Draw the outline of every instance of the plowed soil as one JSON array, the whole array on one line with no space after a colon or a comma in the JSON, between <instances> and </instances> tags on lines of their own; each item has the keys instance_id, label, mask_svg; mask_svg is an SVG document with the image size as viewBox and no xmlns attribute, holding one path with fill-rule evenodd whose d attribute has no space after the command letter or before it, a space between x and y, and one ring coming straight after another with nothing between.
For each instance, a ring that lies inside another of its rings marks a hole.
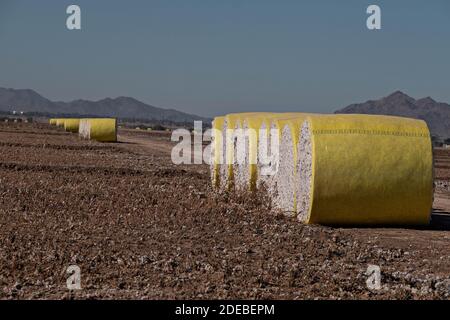
<instances>
[{"instance_id":1,"label":"plowed soil","mask_svg":"<svg viewBox=\"0 0 450 320\"><path fill-rule=\"evenodd\" d=\"M210 190L208 166L204 165L173 165L170 158L172 144L168 133L152 133L129 130L120 132L118 144L104 144L80 140L77 136L43 124L4 124L0 125L0 298L7 299L112 299L357 299L448 299L450 291L450 236L447 210L450 211L450 151L435 150L436 173L435 212L432 225L428 229L358 228L332 228L320 226L305 226L272 210L266 194L216 194ZM67 290L67 269L72 264L81 268L81 290ZM366 270L371 263L381 268L381 289L368 289Z\"/></svg>"}]
</instances>

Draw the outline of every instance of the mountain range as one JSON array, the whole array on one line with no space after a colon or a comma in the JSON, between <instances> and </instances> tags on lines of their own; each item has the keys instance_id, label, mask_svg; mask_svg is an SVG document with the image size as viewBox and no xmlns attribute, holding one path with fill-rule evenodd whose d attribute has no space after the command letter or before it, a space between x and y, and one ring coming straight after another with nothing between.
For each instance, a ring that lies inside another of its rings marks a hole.
<instances>
[{"instance_id":1,"label":"mountain range","mask_svg":"<svg viewBox=\"0 0 450 320\"><path fill-rule=\"evenodd\" d=\"M97 101L83 100L76 100L69 102L52 101L42 96L35 91L30 89L20 89L0 88L0 111L17 111L41 113L56 114L64 114L97 116L140 119L177 122L191 122L195 120L209 120L209 119L171 109L165 109L146 104L140 101L130 97L105 98Z\"/></svg>"},{"instance_id":2,"label":"mountain range","mask_svg":"<svg viewBox=\"0 0 450 320\"><path fill-rule=\"evenodd\" d=\"M363 103L353 104L334 112L339 113L373 114L390 115L421 119L427 122L429 128L432 135L444 138L450 138L450 105L446 103L436 101L430 97L421 98L417 100L400 91L396 91L388 96L382 98L378 100L370 100Z\"/></svg>"},{"instance_id":3,"label":"mountain range","mask_svg":"<svg viewBox=\"0 0 450 320\"><path fill-rule=\"evenodd\" d=\"M195 120L210 121L210 119L170 109L159 108L142 102L130 97L107 98L96 101L84 100L76 100L69 102L52 101L42 96L33 90L29 89L14 89L0 88L0 111L20 111L44 114L55 114L101 116L134 119L144 119L153 121L186 122L191 122ZM397 91L378 100L369 100L363 103L352 104L334 112L336 113L377 114L407 117L421 119L427 122L432 135L442 138L450 138L450 104L436 101L430 97L415 99L400 91Z\"/></svg>"}]
</instances>

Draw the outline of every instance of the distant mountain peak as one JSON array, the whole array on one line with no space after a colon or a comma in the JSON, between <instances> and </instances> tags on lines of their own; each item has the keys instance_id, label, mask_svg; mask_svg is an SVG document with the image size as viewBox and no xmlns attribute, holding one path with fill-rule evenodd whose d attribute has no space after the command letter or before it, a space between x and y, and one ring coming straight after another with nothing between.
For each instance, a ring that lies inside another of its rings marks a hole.
<instances>
[{"instance_id":1,"label":"distant mountain peak","mask_svg":"<svg viewBox=\"0 0 450 320\"><path fill-rule=\"evenodd\" d=\"M435 100L428 96L428 97L423 98L419 99L416 101L417 103L426 105L438 103Z\"/></svg>"},{"instance_id":2,"label":"distant mountain peak","mask_svg":"<svg viewBox=\"0 0 450 320\"><path fill-rule=\"evenodd\" d=\"M130 102L143 104L144 103L132 97L124 96L120 96L112 99L113 101Z\"/></svg>"},{"instance_id":3,"label":"distant mountain peak","mask_svg":"<svg viewBox=\"0 0 450 320\"><path fill-rule=\"evenodd\" d=\"M336 111L335 113L374 114L398 116L420 119L425 120L427 123L432 135L448 138L450 137L450 105L445 103L440 103L429 97L427 97L417 100L400 91L396 91L391 94L378 100L371 100L364 103L359 103L350 105L342 109Z\"/></svg>"},{"instance_id":4,"label":"distant mountain peak","mask_svg":"<svg viewBox=\"0 0 450 320\"><path fill-rule=\"evenodd\" d=\"M137 100L131 97L125 96L119 96L115 98L109 98L112 100L130 100L137 101Z\"/></svg>"},{"instance_id":5,"label":"distant mountain peak","mask_svg":"<svg viewBox=\"0 0 450 320\"><path fill-rule=\"evenodd\" d=\"M384 99L391 100L397 100L401 99L411 101L412 101L416 100L403 92L399 90L398 90L385 97Z\"/></svg>"}]
</instances>

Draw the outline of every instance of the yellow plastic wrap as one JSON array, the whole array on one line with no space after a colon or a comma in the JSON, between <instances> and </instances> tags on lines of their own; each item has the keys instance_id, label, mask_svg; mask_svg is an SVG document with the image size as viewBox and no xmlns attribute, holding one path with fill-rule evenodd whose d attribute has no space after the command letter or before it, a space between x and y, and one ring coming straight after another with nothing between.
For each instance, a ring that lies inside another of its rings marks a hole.
<instances>
[{"instance_id":1,"label":"yellow plastic wrap","mask_svg":"<svg viewBox=\"0 0 450 320\"><path fill-rule=\"evenodd\" d=\"M117 123L116 119L112 118L103 118L101 119L89 119L90 132L89 133L89 138L101 142L117 142Z\"/></svg>"},{"instance_id":2,"label":"yellow plastic wrap","mask_svg":"<svg viewBox=\"0 0 450 320\"><path fill-rule=\"evenodd\" d=\"M310 127L312 156L309 207L303 218L306 223L333 225L425 225L429 223L433 197L433 170L432 147L429 130L424 121L397 117L358 115L334 115L322 117L308 117L308 122ZM302 184L297 180L297 185Z\"/></svg>"},{"instance_id":3,"label":"yellow plastic wrap","mask_svg":"<svg viewBox=\"0 0 450 320\"><path fill-rule=\"evenodd\" d=\"M57 119L49 119L49 124L52 125L56 125L57 123Z\"/></svg>"},{"instance_id":4,"label":"yellow plastic wrap","mask_svg":"<svg viewBox=\"0 0 450 320\"><path fill-rule=\"evenodd\" d=\"M79 129L80 119L71 118L69 119L65 119L64 123L64 127L66 131L74 133L78 133Z\"/></svg>"}]
</instances>

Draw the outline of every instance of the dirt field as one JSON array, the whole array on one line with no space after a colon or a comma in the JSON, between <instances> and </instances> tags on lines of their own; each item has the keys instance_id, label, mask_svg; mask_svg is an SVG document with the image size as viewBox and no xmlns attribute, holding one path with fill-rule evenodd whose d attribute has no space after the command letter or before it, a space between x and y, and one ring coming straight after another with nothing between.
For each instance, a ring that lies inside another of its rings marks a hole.
<instances>
[{"instance_id":1,"label":"dirt field","mask_svg":"<svg viewBox=\"0 0 450 320\"><path fill-rule=\"evenodd\" d=\"M450 291L450 235L447 211L450 211L450 151L440 150L435 151L436 174L435 213L432 226L426 230L402 229L339 229L317 226L304 226L271 210L269 199L263 194L213 194L209 188L209 174L207 165L175 166L170 161L171 144L167 134L132 131L120 131L119 144L103 144L79 140L77 136L40 124L2 124L0 131L0 299L88 298L151 299L312 299L316 298L347 299L411 299L448 298ZM367 289L365 272L370 263L381 267L382 289L373 291ZM81 268L81 290L69 291L66 286L67 268L74 263Z\"/></svg>"}]
</instances>

